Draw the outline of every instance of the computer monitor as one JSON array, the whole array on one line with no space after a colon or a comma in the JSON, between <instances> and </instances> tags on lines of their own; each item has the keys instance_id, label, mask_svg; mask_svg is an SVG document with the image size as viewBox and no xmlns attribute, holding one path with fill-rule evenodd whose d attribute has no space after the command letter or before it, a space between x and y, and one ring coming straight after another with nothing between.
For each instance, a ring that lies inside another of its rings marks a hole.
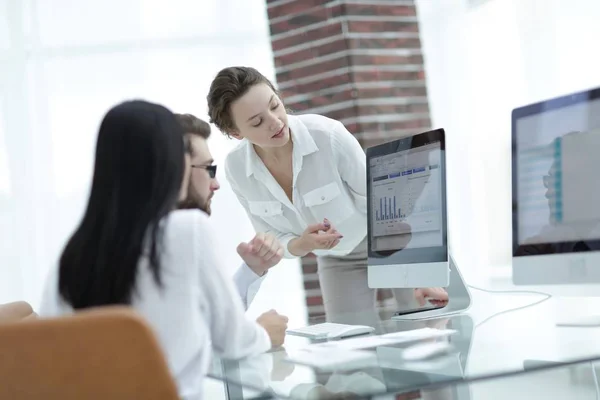
<instances>
[{"instance_id":1,"label":"computer monitor","mask_svg":"<svg viewBox=\"0 0 600 400\"><path fill-rule=\"evenodd\" d=\"M512 175L513 197L513 281L516 285L584 284L600 283L600 88L543 101L515 109L512 114Z\"/></svg>"},{"instance_id":2,"label":"computer monitor","mask_svg":"<svg viewBox=\"0 0 600 400\"><path fill-rule=\"evenodd\" d=\"M447 242L447 234L444 160L445 146L445 134L442 128L367 148L367 157L368 259L368 285L372 288L396 288L447 287L449 282L449 262Z\"/></svg>"},{"instance_id":3,"label":"computer monitor","mask_svg":"<svg viewBox=\"0 0 600 400\"><path fill-rule=\"evenodd\" d=\"M395 320L410 320L429 319L464 312L471 306L471 299L468 289L448 249L446 194L445 134L444 129L436 129L368 148L366 152L367 162L368 286L372 288L401 288L446 287L450 302L444 307L426 306L414 309L400 310L391 318Z\"/></svg>"},{"instance_id":4,"label":"computer monitor","mask_svg":"<svg viewBox=\"0 0 600 400\"><path fill-rule=\"evenodd\" d=\"M516 108L512 113L512 187L513 245L512 273L514 285L576 285L573 292L556 289L557 294L583 296L600 296L600 199L600 87ZM596 315L595 319L600 325L600 319Z\"/></svg>"}]
</instances>

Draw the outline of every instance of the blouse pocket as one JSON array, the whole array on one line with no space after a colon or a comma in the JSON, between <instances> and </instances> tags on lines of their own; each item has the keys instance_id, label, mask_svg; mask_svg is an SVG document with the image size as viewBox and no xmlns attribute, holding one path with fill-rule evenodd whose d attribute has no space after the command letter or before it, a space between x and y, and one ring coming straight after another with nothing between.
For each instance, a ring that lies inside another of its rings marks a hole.
<instances>
[{"instance_id":1,"label":"blouse pocket","mask_svg":"<svg viewBox=\"0 0 600 400\"><path fill-rule=\"evenodd\" d=\"M305 194L303 198L305 204L317 221L315 222L320 222L326 218L335 225L339 225L351 216L353 212L356 212L353 207L350 198L342 193L339 186L335 181L326 185L313 190Z\"/></svg>"},{"instance_id":2,"label":"blouse pocket","mask_svg":"<svg viewBox=\"0 0 600 400\"><path fill-rule=\"evenodd\" d=\"M250 213L255 217L257 217L263 220L269 225L283 233L287 233L291 232L291 225L283 213L282 203L276 201L248 201Z\"/></svg>"}]
</instances>

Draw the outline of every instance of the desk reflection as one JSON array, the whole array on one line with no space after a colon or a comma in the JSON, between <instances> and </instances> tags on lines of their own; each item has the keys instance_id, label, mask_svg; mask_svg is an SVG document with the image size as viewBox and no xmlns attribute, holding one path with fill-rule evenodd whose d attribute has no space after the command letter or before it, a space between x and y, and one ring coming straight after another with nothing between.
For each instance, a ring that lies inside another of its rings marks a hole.
<instances>
[{"instance_id":1,"label":"desk reflection","mask_svg":"<svg viewBox=\"0 0 600 400\"><path fill-rule=\"evenodd\" d=\"M449 340L458 351L440 364L432 363L429 368L413 368L402 361L399 356L404 346L381 346L374 350L377 355L378 363L377 367L368 367L352 370L340 370L332 372L324 372L304 366L295 365L285 361L287 354L286 348L277 349L271 352L236 363L226 362L227 376L229 381L236 382L260 391L294 399L355 399L382 393L397 393L398 399L449 400L471 400L467 385L457 385L450 387L431 389L420 389L435 385L443 386L443 384L462 380L470 346L473 326L471 318L467 316L421 321L380 321L376 327L376 334L404 331L423 328L446 329L456 329L458 333L449 337L434 340ZM374 316L357 315L344 317L349 323L360 324ZM295 379L296 374L304 377ZM316 323L323 321L310 321Z\"/></svg>"}]
</instances>

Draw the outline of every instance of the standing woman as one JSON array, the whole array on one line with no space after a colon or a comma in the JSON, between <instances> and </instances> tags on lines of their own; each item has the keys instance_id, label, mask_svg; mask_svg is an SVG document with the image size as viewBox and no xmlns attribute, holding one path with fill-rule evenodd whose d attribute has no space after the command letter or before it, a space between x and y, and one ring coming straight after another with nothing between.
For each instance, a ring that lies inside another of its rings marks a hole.
<instances>
[{"instance_id":1,"label":"standing woman","mask_svg":"<svg viewBox=\"0 0 600 400\"><path fill-rule=\"evenodd\" d=\"M230 67L220 71L213 81L207 98L211 122L227 135L243 141L227 156L225 167L227 179L257 231L274 233L285 248L285 257L302 257L311 252L318 256L318 269L325 310L329 321L344 322L345 316L360 312L375 312L376 290L367 286L367 215L365 154L358 142L341 122L319 115L288 115L282 100L271 82L255 69L247 67ZM416 300L422 305L428 300L436 304L444 304L449 299L444 289L397 289L394 293L400 307L407 307Z\"/></svg>"},{"instance_id":2,"label":"standing woman","mask_svg":"<svg viewBox=\"0 0 600 400\"><path fill-rule=\"evenodd\" d=\"M84 216L64 248L57 267L49 274L40 310L43 316L56 316L90 308L112 305L129 305L147 321L159 339L182 398L201 398L202 382L208 368L211 349L228 357L238 358L260 353L282 344L287 320L274 312L263 314L259 323L246 319L241 301L234 288L232 281L225 276L217 255L207 215L197 210L174 211L178 201L187 197L190 157L184 149L183 132L174 115L166 107L142 101L130 101L115 106L106 115L101 124L97 140L92 187Z\"/></svg>"}]
</instances>

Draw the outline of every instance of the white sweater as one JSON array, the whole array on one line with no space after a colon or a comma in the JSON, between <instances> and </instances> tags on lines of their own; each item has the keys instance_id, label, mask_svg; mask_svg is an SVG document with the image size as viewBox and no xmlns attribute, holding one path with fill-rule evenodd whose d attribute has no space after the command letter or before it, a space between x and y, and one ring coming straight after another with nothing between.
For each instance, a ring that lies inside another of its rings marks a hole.
<instances>
[{"instance_id":1,"label":"white sweater","mask_svg":"<svg viewBox=\"0 0 600 400\"><path fill-rule=\"evenodd\" d=\"M197 210L173 211L166 219L164 227L164 252L161 259L163 290L156 285L146 257L140 259L137 283L138 296L132 301L132 307L145 318L157 336L167 359L171 371L178 385L180 395L187 399L198 399L202 397L202 380L208 370L212 349L220 356L228 358L240 358L268 351L271 347L270 338L262 327L245 316L243 304L231 278L227 277L216 253L214 239L215 230L211 229L207 215ZM56 267L48 277L40 311L41 316L55 316L72 313L73 309L63 301L58 292L58 271Z\"/></svg>"}]
</instances>

